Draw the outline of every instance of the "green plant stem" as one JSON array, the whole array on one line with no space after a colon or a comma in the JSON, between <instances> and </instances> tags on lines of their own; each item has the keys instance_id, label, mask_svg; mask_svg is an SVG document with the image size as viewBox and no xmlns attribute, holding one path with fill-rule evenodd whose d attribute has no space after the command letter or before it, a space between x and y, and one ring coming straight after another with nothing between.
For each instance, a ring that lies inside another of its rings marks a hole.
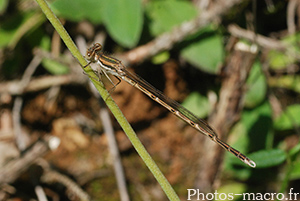
<instances>
[{"instance_id":1,"label":"green plant stem","mask_svg":"<svg viewBox=\"0 0 300 201\"><path fill-rule=\"evenodd\" d=\"M170 200L174 201L175 200L180 200L170 184L169 183L144 147L128 122L101 82L97 81L97 79L91 79L91 80L102 97L105 101L108 107L117 120L128 137L136 150L142 159L150 170L161 186ZM84 67L87 63L86 61L80 53L78 49L71 38L58 19L44 0L36 0L42 10L55 29L59 34L62 39L72 54L79 62ZM87 74L91 77L95 77L94 73L89 66L88 68L83 68Z\"/></svg>"}]
</instances>

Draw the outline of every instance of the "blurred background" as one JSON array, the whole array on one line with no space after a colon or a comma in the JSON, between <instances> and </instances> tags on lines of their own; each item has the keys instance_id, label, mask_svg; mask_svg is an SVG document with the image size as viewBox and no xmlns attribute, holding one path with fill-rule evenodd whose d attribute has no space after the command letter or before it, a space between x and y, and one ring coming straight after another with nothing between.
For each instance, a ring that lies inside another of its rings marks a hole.
<instances>
[{"instance_id":1,"label":"blurred background","mask_svg":"<svg viewBox=\"0 0 300 201\"><path fill-rule=\"evenodd\" d=\"M256 168L249 167L169 112L135 88L123 81L110 93L146 148L181 199L188 200L188 189L197 189L201 197L193 196L191 200L235 200L260 199L281 200L282 196L291 200L300 200L300 195L291 198L289 193L300 193L299 127L300 123L300 71L299 67L300 55L300 20L300 0L294 0L135 0L55 0L48 3L84 56L87 47L97 42L102 44L104 52L122 61L124 65L171 98L177 101L200 118L205 119L217 132L220 138L256 162ZM24 201L29 200L168 200L163 191L99 96L95 94L94 89L79 63L71 54L36 2L32 0L0 0L0 200ZM103 82L107 90L113 89L113 85L103 76ZM265 193L278 193L271 197L261 197ZM249 198L242 193L254 193ZM114 84L119 81L112 77Z\"/></svg>"}]
</instances>

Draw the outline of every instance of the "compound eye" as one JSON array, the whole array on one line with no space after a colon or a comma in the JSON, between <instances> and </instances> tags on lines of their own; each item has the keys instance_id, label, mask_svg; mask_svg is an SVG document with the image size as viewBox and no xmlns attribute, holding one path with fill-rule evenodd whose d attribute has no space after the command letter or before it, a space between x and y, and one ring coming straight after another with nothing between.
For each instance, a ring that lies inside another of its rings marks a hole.
<instances>
[{"instance_id":1,"label":"compound eye","mask_svg":"<svg viewBox=\"0 0 300 201\"><path fill-rule=\"evenodd\" d=\"M90 60L91 58L91 54L92 53L88 52L86 54L86 59Z\"/></svg>"},{"instance_id":2,"label":"compound eye","mask_svg":"<svg viewBox=\"0 0 300 201\"><path fill-rule=\"evenodd\" d=\"M96 43L94 46L94 49L97 50L97 51L102 49L102 45L100 43Z\"/></svg>"}]
</instances>

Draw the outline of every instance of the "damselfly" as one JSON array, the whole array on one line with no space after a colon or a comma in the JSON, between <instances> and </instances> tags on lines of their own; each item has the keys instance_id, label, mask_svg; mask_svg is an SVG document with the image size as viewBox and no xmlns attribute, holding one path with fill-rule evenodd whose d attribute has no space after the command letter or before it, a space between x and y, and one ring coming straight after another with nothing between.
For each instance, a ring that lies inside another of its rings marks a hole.
<instances>
[{"instance_id":1,"label":"damselfly","mask_svg":"<svg viewBox=\"0 0 300 201\"><path fill-rule=\"evenodd\" d=\"M102 47L98 42L88 49L86 53L86 57L89 61L88 65L97 62L100 66L99 70L101 74L102 73L111 81L107 73L114 75L121 82L120 78L124 80L131 85L142 91L152 99L160 104L166 108L172 113L187 123L195 129L201 133L207 136L212 140L229 152L233 154L243 162L253 168L256 166L255 162L248 158L243 154L218 138L217 134L215 132L205 121L201 119L196 117L193 113L188 110L175 101L168 97L137 75L128 71L122 62L112 57L105 54L101 51Z\"/></svg>"}]
</instances>

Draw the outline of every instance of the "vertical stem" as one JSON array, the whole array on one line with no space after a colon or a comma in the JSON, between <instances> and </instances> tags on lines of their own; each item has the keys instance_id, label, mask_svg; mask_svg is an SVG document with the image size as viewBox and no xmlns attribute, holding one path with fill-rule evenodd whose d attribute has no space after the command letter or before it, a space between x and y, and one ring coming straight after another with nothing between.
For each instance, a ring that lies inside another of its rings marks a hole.
<instances>
[{"instance_id":1,"label":"vertical stem","mask_svg":"<svg viewBox=\"0 0 300 201\"><path fill-rule=\"evenodd\" d=\"M130 125L120 110L107 91L100 82L95 79L91 79L91 80L113 114L130 140L136 150L145 163L159 183L162 188L165 192L168 198L173 201L175 200L179 201L180 200L172 187L162 173L145 148L142 144ZM79 62L84 67L87 63L81 54L69 35L53 12L45 1L46 0L36 0L42 10L48 19L59 34L62 39L72 54ZM87 74L91 77L95 76L94 72L88 67L84 69Z\"/></svg>"}]
</instances>

